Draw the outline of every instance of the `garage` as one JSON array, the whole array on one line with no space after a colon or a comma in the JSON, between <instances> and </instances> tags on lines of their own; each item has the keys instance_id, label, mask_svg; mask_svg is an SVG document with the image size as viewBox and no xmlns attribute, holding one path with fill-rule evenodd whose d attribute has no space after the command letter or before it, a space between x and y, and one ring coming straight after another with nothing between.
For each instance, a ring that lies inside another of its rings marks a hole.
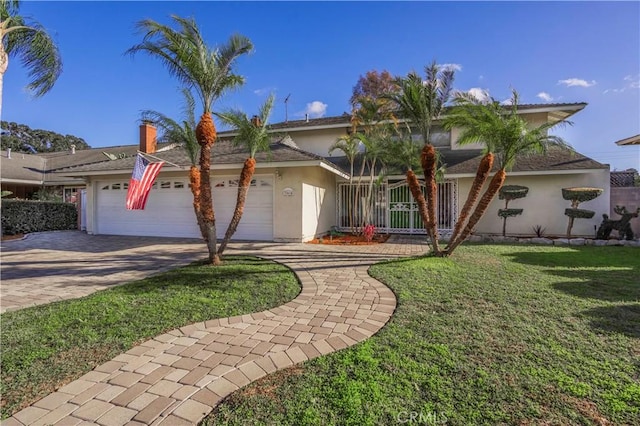
<instances>
[{"instance_id":1,"label":"garage","mask_svg":"<svg viewBox=\"0 0 640 426\"><path fill-rule=\"evenodd\" d=\"M95 220L96 225L95 233L100 234L201 238L196 222L192 204L193 200L187 178L164 178L160 175L153 186L144 210L126 210L125 201L128 188L128 180L96 181ZM242 219L233 239L239 240L273 241L273 176L255 176L252 181ZM230 176L212 177L213 196L218 238L222 238L234 212L239 178Z\"/></svg>"}]
</instances>

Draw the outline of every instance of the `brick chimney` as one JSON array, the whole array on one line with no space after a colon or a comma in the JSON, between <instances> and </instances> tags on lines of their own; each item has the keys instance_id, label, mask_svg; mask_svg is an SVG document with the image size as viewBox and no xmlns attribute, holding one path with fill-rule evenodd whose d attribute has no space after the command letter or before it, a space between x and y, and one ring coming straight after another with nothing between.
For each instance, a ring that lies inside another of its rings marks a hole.
<instances>
[{"instance_id":1,"label":"brick chimney","mask_svg":"<svg viewBox=\"0 0 640 426\"><path fill-rule=\"evenodd\" d=\"M140 135L139 150L144 153L152 154L156 152L157 144L157 132L156 128L152 123L148 121L144 121L140 126Z\"/></svg>"}]
</instances>

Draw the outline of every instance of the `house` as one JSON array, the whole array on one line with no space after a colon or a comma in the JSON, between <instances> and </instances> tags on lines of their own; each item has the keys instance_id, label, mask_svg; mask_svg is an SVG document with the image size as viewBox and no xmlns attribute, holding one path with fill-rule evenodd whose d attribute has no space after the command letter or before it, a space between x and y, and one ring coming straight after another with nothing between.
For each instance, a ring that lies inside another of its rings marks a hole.
<instances>
[{"instance_id":1,"label":"house","mask_svg":"<svg viewBox=\"0 0 640 426\"><path fill-rule=\"evenodd\" d=\"M620 217L614 210L616 206L622 206L626 207L628 211L633 212L640 207L640 186L637 186L638 176L638 170L634 169L630 169L623 171L612 171L610 175L611 197L609 217L614 220L620 219ZM614 142L619 146L623 149L629 149L628 147L640 145L640 134ZM633 233L636 237L640 236L640 218L635 218L630 221ZM638 157L638 163L640 166L640 157Z\"/></svg>"},{"instance_id":2,"label":"house","mask_svg":"<svg viewBox=\"0 0 640 426\"><path fill-rule=\"evenodd\" d=\"M329 154L329 148L337 139L351 131L350 115L282 122L271 126L274 133L288 135L271 144L271 154L262 153L257 156L256 174L252 182L242 220L234 239L292 242L307 241L334 228L348 229L347 212L353 200L348 200L349 170L346 160L337 153ZM200 237L192 206L192 196L188 186L189 158L181 147L155 145L155 128L143 123L139 146L119 147L124 152L134 154L137 149L166 162L151 192L145 210L129 211L124 208L127 187L135 159L133 155L114 159L65 165L52 169L53 160L49 158L49 177L57 176L86 182L86 230L94 234ZM564 210L570 203L562 199L561 188L593 186L605 189L600 197L580 207L597 211L597 218L576 220L573 235L593 236L600 212L609 212L609 167L574 151L554 150L547 155L519 158L506 183L529 186L528 197L514 202L514 207L523 208L525 213L509 221L509 234L530 235L535 224L546 228L547 235L563 235L566 228ZM458 146L457 140L458 131L445 132L436 125L434 142L446 167L444 179L439 185L438 218L442 234L451 231L472 181L481 155L481 146ZM370 220L380 232L420 233L424 231L403 175L390 173L374 186L374 207ZM246 153L231 144L232 132L221 132L212 150L212 184L218 234L222 236L231 217L235 203L238 178ZM532 124L565 119L583 109L586 103L570 104L533 104L520 106L520 113ZM500 233L502 223L496 212L504 203L496 199L476 229L478 233ZM365 179L359 184L369 186Z\"/></svg>"}]
</instances>

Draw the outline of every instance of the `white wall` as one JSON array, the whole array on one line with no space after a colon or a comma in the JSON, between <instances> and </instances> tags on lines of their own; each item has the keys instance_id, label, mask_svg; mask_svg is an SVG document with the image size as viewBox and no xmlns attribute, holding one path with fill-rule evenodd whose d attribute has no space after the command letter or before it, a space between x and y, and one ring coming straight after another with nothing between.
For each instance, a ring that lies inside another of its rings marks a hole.
<instances>
[{"instance_id":1,"label":"white wall","mask_svg":"<svg viewBox=\"0 0 640 426\"><path fill-rule=\"evenodd\" d=\"M330 172L319 167L280 168L281 179L276 179L274 230L274 240L281 242L296 242L307 241L330 230L335 224L335 175ZM290 189L292 195L286 195Z\"/></svg>"},{"instance_id":2,"label":"white wall","mask_svg":"<svg viewBox=\"0 0 640 426\"><path fill-rule=\"evenodd\" d=\"M594 226L598 227L602 220L602 214L609 211L610 190L609 185L609 171L605 169L589 173L545 175L531 176L508 176L504 185L522 185L530 188L527 197L509 202L509 208L521 208L525 211L520 215L507 219L507 235L532 235L534 225L540 225L546 229L545 235L562 237L566 235L568 217L564 215L564 210L570 207L571 202L562 198L561 188L568 187L597 187L605 189L597 199L580 204L578 208L596 211L593 219L575 219L571 236L595 237ZM499 200L497 195L476 228L476 234L502 234L502 220L497 213L499 209L504 208L504 200ZM459 196L459 209L461 209L467 197L472 178L464 178L458 180Z\"/></svg>"},{"instance_id":3,"label":"white wall","mask_svg":"<svg viewBox=\"0 0 640 426\"><path fill-rule=\"evenodd\" d=\"M339 137L347 135L348 125L343 128L338 128L292 132L290 136L299 148L317 155L325 157L329 157L329 148L337 141ZM333 152L332 156L337 157L345 156L341 151L337 150Z\"/></svg>"}]
</instances>

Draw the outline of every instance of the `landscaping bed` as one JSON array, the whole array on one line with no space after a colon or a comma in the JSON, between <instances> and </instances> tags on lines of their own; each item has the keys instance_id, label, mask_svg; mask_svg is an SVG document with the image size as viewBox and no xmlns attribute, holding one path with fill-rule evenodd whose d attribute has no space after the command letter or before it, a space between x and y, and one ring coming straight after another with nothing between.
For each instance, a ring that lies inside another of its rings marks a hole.
<instances>
[{"instance_id":1,"label":"landscaping bed","mask_svg":"<svg viewBox=\"0 0 640 426\"><path fill-rule=\"evenodd\" d=\"M369 245L380 244L386 242L390 235L388 234L380 234L374 235L369 241L364 235L348 234L341 234L327 235L310 241L307 243L314 244L337 245Z\"/></svg>"},{"instance_id":2,"label":"landscaping bed","mask_svg":"<svg viewBox=\"0 0 640 426\"><path fill-rule=\"evenodd\" d=\"M407 423L413 414L415 423L458 425L481 424L635 424L640 416L640 388L637 362L640 351L640 269L636 248L627 247L500 245L463 245L452 258L429 257L400 260L372 266L370 273L393 289L399 302L391 321L373 337L358 345L267 376L226 398L202 424L271 424L292 425L315 424L352 424L362 425Z\"/></svg>"}]
</instances>

